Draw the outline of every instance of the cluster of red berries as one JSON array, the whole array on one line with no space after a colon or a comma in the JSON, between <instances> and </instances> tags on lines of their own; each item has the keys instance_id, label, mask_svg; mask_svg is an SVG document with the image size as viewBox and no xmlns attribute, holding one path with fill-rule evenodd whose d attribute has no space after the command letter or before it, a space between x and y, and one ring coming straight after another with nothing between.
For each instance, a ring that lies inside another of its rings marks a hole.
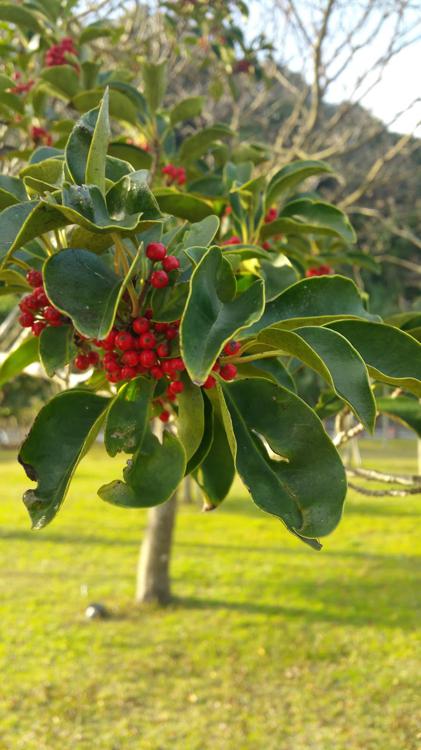
<instances>
[{"instance_id":1,"label":"cluster of red berries","mask_svg":"<svg viewBox=\"0 0 421 750\"><path fill-rule=\"evenodd\" d=\"M306 272L306 277L310 277L328 275L334 273L334 269L328 265L323 265L315 267L310 267Z\"/></svg>"},{"instance_id":2,"label":"cluster of red berries","mask_svg":"<svg viewBox=\"0 0 421 750\"><path fill-rule=\"evenodd\" d=\"M30 134L32 139L36 145L43 145L52 146L53 140L51 135L44 127L33 126L31 129Z\"/></svg>"},{"instance_id":3,"label":"cluster of red berries","mask_svg":"<svg viewBox=\"0 0 421 750\"><path fill-rule=\"evenodd\" d=\"M164 166L161 171L163 175L167 176L166 183L168 186L173 184L182 185L186 184L186 170L182 167L177 167L171 163Z\"/></svg>"},{"instance_id":4,"label":"cluster of red berries","mask_svg":"<svg viewBox=\"0 0 421 750\"><path fill-rule=\"evenodd\" d=\"M44 329L48 326L58 327L62 325L66 320L56 308L52 306L46 295L43 284L42 273L32 269L26 274L26 278L33 290L32 294L27 295L20 301L19 306L21 313L18 320L21 326L25 328L31 328L32 332L35 336L39 336Z\"/></svg>"},{"instance_id":5,"label":"cluster of red berries","mask_svg":"<svg viewBox=\"0 0 421 750\"><path fill-rule=\"evenodd\" d=\"M47 51L45 57L45 63L47 67L51 67L69 64L69 61L66 57L66 53L77 57L77 51L74 45L73 39L70 37L65 37L57 44L53 44ZM77 71L79 67L75 62L70 62Z\"/></svg>"},{"instance_id":6,"label":"cluster of red berries","mask_svg":"<svg viewBox=\"0 0 421 750\"><path fill-rule=\"evenodd\" d=\"M22 83L24 82L19 83L22 77L22 75L19 71L15 71L12 76L13 80L17 82L15 87L9 89L10 93L16 94L25 93L29 92L33 86L35 82L33 79L30 80L26 83Z\"/></svg>"},{"instance_id":7,"label":"cluster of red berries","mask_svg":"<svg viewBox=\"0 0 421 750\"><path fill-rule=\"evenodd\" d=\"M176 270L180 267L180 263L177 257L172 255L168 255L166 247L162 243L156 242L148 244L146 248L146 256L154 263L160 263L162 267L162 270L153 270L149 278L149 281L152 287L159 289L168 286L170 279L168 274L172 271Z\"/></svg>"},{"instance_id":8,"label":"cluster of red berries","mask_svg":"<svg viewBox=\"0 0 421 750\"><path fill-rule=\"evenodd\" d=\"M231 363L227 363L222 366L219 357L212 367L212 371L219 374L222 379L226 381L234 380L237 375L237 367ZM232 356L238 353L241 347L239 342L232 340L226 344L223 350L223 354L226 356ZM202 387L208 390L212 389L216 384L216 380L213 375L209 375Z\"/></svg>"},{"instance_id":9,"label":"cluster of red berries","mask_svg":"<svg viewBox=\"0 0 421 750\"><path fill-rule=\"evenodd\" d=\"M278 213L276 209L277 208L271 207L267 212L264 218L264 223L268 224L272 222L277 218L278 214Z\"/></svg>"}]
</instances>

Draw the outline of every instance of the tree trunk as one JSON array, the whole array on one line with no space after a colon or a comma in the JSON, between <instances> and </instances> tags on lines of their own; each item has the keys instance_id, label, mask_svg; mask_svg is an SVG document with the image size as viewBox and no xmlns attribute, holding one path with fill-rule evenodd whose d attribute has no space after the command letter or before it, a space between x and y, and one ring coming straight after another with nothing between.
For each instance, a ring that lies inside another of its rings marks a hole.
<instances>
[{"instance_id":1,"label":"tree trunk","mask_svg":"<svg viewBox=\"0 0 421 750\"><path fill-rule=\"evenodd\" d=\"M149 510L147 527L140 551L137 575L136 601L140 604L148 602L153 602L163 605L168 603L171 598L171 588L169 571L170 565L171 550L176 513L177 501L177 492L168 501Z\"/></svg>"}]
</instances>

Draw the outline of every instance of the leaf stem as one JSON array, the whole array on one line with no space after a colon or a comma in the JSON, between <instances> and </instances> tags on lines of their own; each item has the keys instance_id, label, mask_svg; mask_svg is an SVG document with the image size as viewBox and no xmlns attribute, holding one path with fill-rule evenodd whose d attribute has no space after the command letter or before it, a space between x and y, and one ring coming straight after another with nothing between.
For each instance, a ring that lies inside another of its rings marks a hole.
<instances>
[{"instance_id":1,"label":"leaf stem","mask_svg":"<svg viewBox=\"0 0 421 750\"><path fill-rule=\"evenodd\" d=\"M130 268L123 242L117 233L112 235L115 245L116 254L115 257L115 269L121 263L126 278L130 270ZM139 300L134 287L133 283L130 279L127 284L127 290L131 300L132 308L131 314L133 318L137 317L139 310ZM116 270L117 274L118 270Z\"/></svg>"}]
</instances>

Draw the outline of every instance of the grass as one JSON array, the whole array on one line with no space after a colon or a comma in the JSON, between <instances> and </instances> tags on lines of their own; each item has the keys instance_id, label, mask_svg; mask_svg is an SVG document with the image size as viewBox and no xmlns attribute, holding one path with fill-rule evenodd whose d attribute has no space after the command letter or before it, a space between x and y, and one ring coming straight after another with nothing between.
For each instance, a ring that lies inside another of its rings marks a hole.
<instances>
[{"instance_id":1,"label":"grass","mask_svg":"<svg viewBox=\"0 0 421 750\"><path fill-rule=\"evenodd\" d=\"M165 610L133 607L134 573L145 516L143 512L118 510L96 499L96 489L103 480L118 475L96 447L80 468L70 496L56 521L43 532L31 532L19 497L28 484L11 453L0 453L2 480L0 567L1 594L0 631L0 750L416 750L420 745L417 627L419 615L420 498L384 499L349 496L344 521L318 554L290 538L278 522L256 510L237 486L222 509L203 516L195 506L183 506L178 519L173 560L175 604ZM416 471L414 441L390 442L387 447L369 442L364 443L365 465L403 472ZM83 612L89 601L101 601L113 611L109 621L86 621Z\"/></svg>"}]
</instances>

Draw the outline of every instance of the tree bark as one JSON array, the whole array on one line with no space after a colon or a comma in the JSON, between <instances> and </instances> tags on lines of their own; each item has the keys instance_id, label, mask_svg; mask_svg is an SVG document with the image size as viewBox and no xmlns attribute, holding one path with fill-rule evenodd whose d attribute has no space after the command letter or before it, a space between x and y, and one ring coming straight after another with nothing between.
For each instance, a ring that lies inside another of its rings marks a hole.
<instances>
[{"instance_id":1,"label":"tree bark","mask_svg":"<svg viewBox=\"0 0 421 750\"><path fill-rule=\"evenodd\" d=\"M171 551L177 504L177 492L168 501L149 510L147 527L140 551L137 574L136 602L140 604L150 602L162 605L168 604L171 598L170 565Z\"/></svg>"}]
</instances>

